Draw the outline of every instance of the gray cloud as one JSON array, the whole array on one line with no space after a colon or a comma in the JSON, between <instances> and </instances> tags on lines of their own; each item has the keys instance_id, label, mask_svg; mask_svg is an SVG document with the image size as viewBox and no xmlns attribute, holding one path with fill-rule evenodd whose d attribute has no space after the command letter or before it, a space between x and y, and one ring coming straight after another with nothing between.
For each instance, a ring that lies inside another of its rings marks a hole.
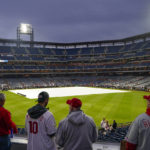
<instances>
[{"instance_id":1,"label":"gray cloud","mask_svg":"<svg viewBox=\"0 0 150 150\"><path fill-rule=\"evenodd\" d=\"M147 0L98 0L37 0L29 0L23 1L17 0L9 1L11 0L6 0L1 2L0 9L0 38L16 38L16 29L20 22L26 22L32 24L34 28L35 32L35 40L42 41L65 42L88 41L114 39L122 38L138 34L149 32L150 21L149 17L150 2Z\"/></svg>"}]
</instances>

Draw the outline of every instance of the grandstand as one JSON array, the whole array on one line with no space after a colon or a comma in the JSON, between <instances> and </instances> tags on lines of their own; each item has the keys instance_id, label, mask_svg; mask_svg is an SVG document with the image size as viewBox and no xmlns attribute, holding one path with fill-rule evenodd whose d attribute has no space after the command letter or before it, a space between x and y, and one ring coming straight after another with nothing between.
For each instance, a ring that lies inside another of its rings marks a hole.
<instances>
[{"instance_id":1,"label":"grandstand","mask_svg":"<svg viewBox=\"0 0 150 150\"><path fill-rule=\"evenodd\" d=\"M117 88L144 90L149 91L150 89L150 82L149 78L150 64L149 57L150 59L150 33L147 33L135 36L117 40L97 41L92 42L70 43L60 43L24 41L20 41L20 44L18 48L18 40L0 39L0 83L7 85L8 89L29 88L42 87L65 86L83 85L90 86L95 86Z\"/></svg>"}]
</instances>

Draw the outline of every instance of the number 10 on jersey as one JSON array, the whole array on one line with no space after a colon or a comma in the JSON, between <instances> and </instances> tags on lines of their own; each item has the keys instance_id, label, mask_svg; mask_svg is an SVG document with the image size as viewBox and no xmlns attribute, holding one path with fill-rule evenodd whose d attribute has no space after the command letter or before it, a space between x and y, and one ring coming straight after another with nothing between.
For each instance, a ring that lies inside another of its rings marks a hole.
<instances>
[{"instance_id":1,"label":"number 10 on jersey","mask_svg":"<svg viewBox=\"0 0 150 150\"><path fill-rule=\"evenodd\" d=\"M38 124L35 120L34 122L30 121L29 120L30 132L30 133L37 134L38 132Z\"/></svg>"}]
</instances>

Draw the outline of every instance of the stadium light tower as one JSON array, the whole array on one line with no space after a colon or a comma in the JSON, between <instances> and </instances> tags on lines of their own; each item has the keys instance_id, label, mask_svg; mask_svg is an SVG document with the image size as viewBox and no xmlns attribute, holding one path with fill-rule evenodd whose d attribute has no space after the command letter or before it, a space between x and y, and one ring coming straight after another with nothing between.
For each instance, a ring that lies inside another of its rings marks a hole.
<instances>
[{"instance_id":1,"label":"stadium light tower","mask_svg":"<svg viewBox=\"0 0 150 150\"><path fill-rule=\"evenodd\" d=\"M33 29L31 24L29 24L21 23L17 28L17 47L20 47L20 43L21 39L20 38L22 34L27 35L31 36L30 37L30 43L31 41L30 46L31 47L33 47L34 34Z\"/></svg>"}]
</instances>

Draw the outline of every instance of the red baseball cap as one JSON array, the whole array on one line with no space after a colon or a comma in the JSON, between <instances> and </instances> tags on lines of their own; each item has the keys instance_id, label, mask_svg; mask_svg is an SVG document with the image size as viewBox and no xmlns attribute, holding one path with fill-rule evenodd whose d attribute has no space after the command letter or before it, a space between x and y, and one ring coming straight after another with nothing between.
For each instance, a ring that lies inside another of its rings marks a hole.
<instances>
[{"instance_id":1,"label":"red baseball cap","mask_svg":"<svg viewBox=\"0 0 150 150\"><path fill-rule=\"evenodd\" d=\"M143 96L143 98L149 101L150 101L150 95L146 96L147 95Z\"/></svg>"},{"instance_id":2,"label":"red baseball cap","mask_svg":"<svg viewBox=\"0 0 150 150\"><path fill-rule=\"evenodd\" d=\"M65 102L73 107L77 108L82 106L82 101L80 99L76 98L72 98L71 100L68 100Z\"/></svg>"}]
</instances>

